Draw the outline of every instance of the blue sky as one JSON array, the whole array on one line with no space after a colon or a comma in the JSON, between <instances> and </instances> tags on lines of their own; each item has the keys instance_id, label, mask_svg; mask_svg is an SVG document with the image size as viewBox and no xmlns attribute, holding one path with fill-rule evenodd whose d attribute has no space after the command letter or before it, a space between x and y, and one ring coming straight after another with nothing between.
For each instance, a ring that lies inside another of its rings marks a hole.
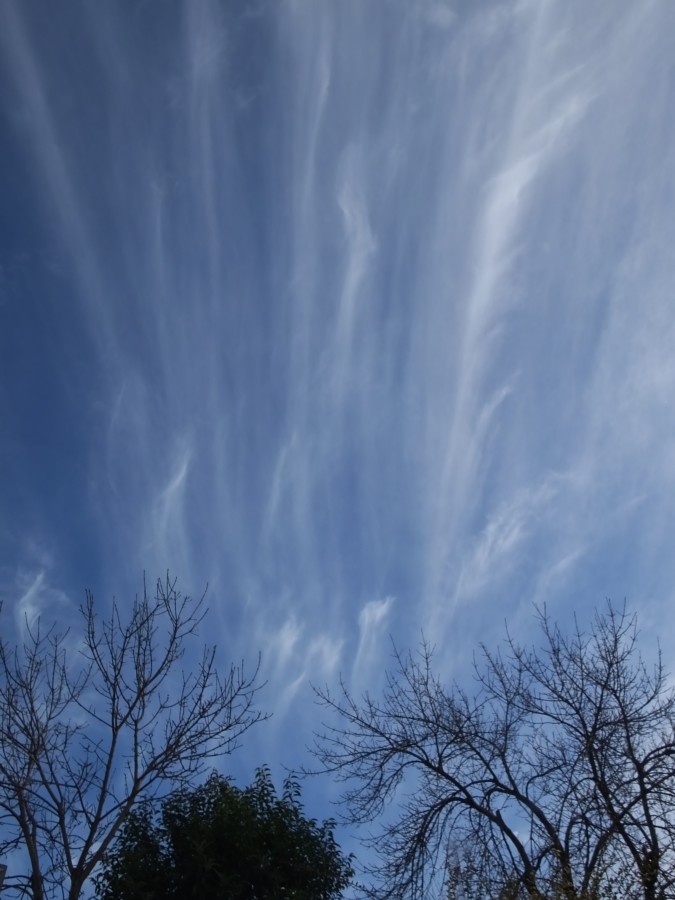
<instances>
[{"instance_id":1,"label":"blue sky","mask_svg":"<svg viewBox=\"0 0 675 900\"><path fill-rule=\"evenodd\" d=\"M638 609L646 638L660 634L667 652L673 625L675 486L675 5L667 0L509 0L324 0L150 0L46 5L35 0L0 4L0 573L6 630L39 613L69 621L89 586L100 600L132 598L143 574L175 573L187 593L209 586L209 631L226 660L262 656L265 708L274 713L229 766L246 778L257 763L298 766L320 718L307 686L343 677L355 687L378 687L394 641L407 648L424 632L436 646L440 673L462 677L477 641L495 642L507 618L516 636L530 634L532 603L546 601L563 622L612 596ZM333 789L314 786L317 803Z\"/></svg>"}]
</instances>

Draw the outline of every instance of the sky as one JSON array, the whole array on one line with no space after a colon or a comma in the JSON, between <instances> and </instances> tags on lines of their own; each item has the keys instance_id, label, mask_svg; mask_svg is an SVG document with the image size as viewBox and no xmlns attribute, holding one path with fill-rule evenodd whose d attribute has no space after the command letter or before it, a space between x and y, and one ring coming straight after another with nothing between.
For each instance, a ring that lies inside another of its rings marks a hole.
<instances>
[{"instance_id":1,"label":"sky","mask_svg":"<svg viewBox=\"0 0 675 900\"><path fill-rule=\"evenodd\" d=\"M245 781L262 761L278 772L301 765L322 718L309 684L335 684L340 674L357 691L379 688L394 645L406 649L428 637L442 678L463 678L479 641L494 645L508 627L525 641L533 635L532 605L545 602L563 624L612 598L637 611L647 647L657 635L673 657L675 474L675 7L671 0L414 0L74 0L56 7L33 0L3 0L0 9L0 587L6 635L39 615L70 623L89 587L105 611L113 595L129 604L143 581L171 570L187 594L208 589L210 612L202 636L218 643L221 661L261 659L261 706L273 715L225 766ZM334 786L325 782L309 787L315 815L329 815Z\"/></svg>"}]
</instances>

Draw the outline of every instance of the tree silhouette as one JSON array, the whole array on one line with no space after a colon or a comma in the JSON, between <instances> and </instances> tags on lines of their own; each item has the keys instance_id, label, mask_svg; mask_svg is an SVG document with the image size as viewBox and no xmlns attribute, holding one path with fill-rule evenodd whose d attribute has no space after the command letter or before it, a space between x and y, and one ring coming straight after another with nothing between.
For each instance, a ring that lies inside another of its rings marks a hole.
<instances>
[{"instance_id":1,"label":"tree silhouette","mask_svg":"<svg viewBox=\"0 0 675 900\"><path fill-rule=\"evenodd\" d=\"M83 628L78 649L73 650L71 637L54 626L45 629L40 621L28 628L23 644L15 647L0 638L0 854L25 861L25 872L8 871L4 891L41 900L61 897L75 900L138 801L192 781L213 757L232 751L242 733L263 717L254 708L258 667L248 676L242 666L231 666L222 678L216 668L216 647L206 647L188 672L181 670L181 659L205 614L204 596L197 600L181 595L168 575L164 581L158 579L154 597L143 591L126 618L116 602L106 621L98 617L91 592L81 610Z\"/></svg>"},{"instance_id":2,"label":"tree silhouette","mask_svg":"<svg viewBox=\"0 0 675 900\"><path fill-rule=\"evenodd\" d=\"M347 781L345 798L351 820L364 823L386 814L372 842L380 853L372 895L393 898L442 896L532 898L603 900L614 897L654 900L674 896L675 869L675 699L660 657L650 669L638 652L636 618L608 603L586 632L578 627L567 637L543 609L537 613L543 644L526 649L509 637L497 653L484 649L475 664L476 690L470 693L456 685L447 689L433 674L431 649L424 644L418 654L397 655L395 672L389 673L382 698L355 698L343 684L338 694L320 690L321 700L339 718L318 740L317 751L323 769ZM388 803L397 800L393 815Z\"/></svg>"},{"instance_id":3,"label":"tree silhouette","mask_svg":"<svg viewBox=\"0 0 675 900\"><path fill-rule=\"evenodd\" d=\"M304 816L297 782L287 779L281 798L276 794L268 768L259 769L253 784L242 790L217 773L195 791L178 791L158 806L146 803L129 817L112 852L106 856L102 873L96 879L99 900L203 900L337 900L351 879L351 860L344 858L334 839L332 822L319 823Z\"/></svg>"}]
</instances>

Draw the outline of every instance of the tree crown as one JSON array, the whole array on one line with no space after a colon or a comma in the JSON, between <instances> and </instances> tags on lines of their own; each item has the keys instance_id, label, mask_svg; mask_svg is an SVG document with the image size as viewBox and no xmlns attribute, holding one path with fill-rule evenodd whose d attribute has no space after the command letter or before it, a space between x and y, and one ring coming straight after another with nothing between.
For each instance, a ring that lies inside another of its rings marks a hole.
<instances>
[{"instance_id":1,"label":"tree crown","mask_svg":"<svg viewBox=\"0 0 675 900\"><path fill-rule=\"evenodd\" d=\"M388 816L372 841L381 859L374 867L374 895L389 897L447 896L448 884L468 896L528 898L563 897L567 900L606 900L613 897L654 899L669 896L675 884L675 699L660 657L648 668L639 652L635 617L609 603L586 632L578 626L567 636L550 618L545 608L537 612L542 644L528 649L508 636L504 648L496 653L483 648L475 663L476 690L470 693L456 685L446 688L433 673L431 648L424 644L417 654L398 655L382 697L356 697L342 684L340 692L318 691L322 702L337 715L337 722L318 739L316 750L323 769L346 781L345 800L352 822L372 821L394 797L398 813Z\"/></svg>"},{"instance_id":2,"label":"tree crown","mask_svg":"<svg viewBox=\"0 0 675 900\"><path fill-rule=\"evenodd\" d=\"M334 838L334 823L330 820L320 823L304 816L298 783L290 778L284 782L282 794L278 797L268 768L261 768L252 784L242 790L217 773L196 789L177 791L158 805L147 802L129 817L113 850L106 857L102 873L97 879L98 896L103 900L172 900L209 897L213 900L273 900L280 897L295 900L337 900L352 877L351 860L343 856Z\"/></svg>"}]
</instances>

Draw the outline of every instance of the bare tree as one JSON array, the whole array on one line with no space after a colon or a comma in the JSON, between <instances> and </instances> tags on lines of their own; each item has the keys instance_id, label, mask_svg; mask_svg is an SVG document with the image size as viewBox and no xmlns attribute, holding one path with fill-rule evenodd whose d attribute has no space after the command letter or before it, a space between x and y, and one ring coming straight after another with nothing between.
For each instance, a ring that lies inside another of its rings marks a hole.
<instances>
[{"instance_id":1,"label":"bare tree","mask_svg":"<svg viewBox=\"0 0 675 900\"><path fill-rule=\"evenodd\" d=\"M170 576L157 582L154 598L144 590L126 618L116 602L107 620L99 619L91 592L81 610L84 629L77 644L69 633L27 622L24 644L15 647L0 638L0 853L26 861L25 875L8 872L4 890L38 900L62 897L75 900L139 798L154 796L190 783L213 758L232 751L242 733L263 717L253 707L259 668L246 675L243 666L231 666L223 678L217 673L215 647L206 647L188 671L180 671L184 652L205 614L204 597L196 601L180 594Z\"/></svg>"},{"instance_id":2,"label":"bare tree","mask_svg":"<svg viewBox=\"0 0 675 900\"><path fill-rule=\"evenodd\" d=\"M543 640L541 647L524 648L509 636L500 652L482 651L474 664L476 687L470 694L456 685L447 690L433 674L430 647L423 645L418 654L396 655L396 670L388 675L382 699L355 698L343 684L338 694L319 690L320 699L338 718L318 738L316 751L323 769L345 780L348 817L356 823L382 818L372 841L379 853L369 894L382 897L557 898L564 900L607 900L614 897L659 900L675 897L675 699L660 657L649 668L638 651L636 618L608 603L586 632L578 624L568 637L550 620L545 608L537 612Z\"/></svg>"}]
</instances>

